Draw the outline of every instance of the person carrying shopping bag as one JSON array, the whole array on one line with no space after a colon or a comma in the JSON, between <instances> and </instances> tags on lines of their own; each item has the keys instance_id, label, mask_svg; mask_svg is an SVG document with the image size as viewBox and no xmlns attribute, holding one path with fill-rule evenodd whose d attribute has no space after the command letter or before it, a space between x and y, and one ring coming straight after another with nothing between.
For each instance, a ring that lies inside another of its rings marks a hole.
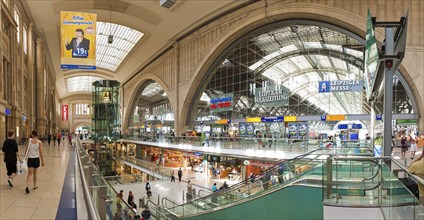
<instances>
[{"instance_id":1,"label":"person carrying shopping bag","mask_svg":"<svg viewBox=\"0 0 424 220\"><path fill-rule=\"evenodd\" d=\"M28 173L27 178L27 184L25 190L26 194L30 193L28 186L32 178L33 184L33 188L34 190L38 188L37 183L37 171L40 165L40 160L41 162L41 166L44 167L44 161L43 154L42 143L38 138L38 132L34 129L31 134L32 138L29 141L29 143L27 147L26 152L25 158L27 158Z\"/></svg>"}]
</instances>

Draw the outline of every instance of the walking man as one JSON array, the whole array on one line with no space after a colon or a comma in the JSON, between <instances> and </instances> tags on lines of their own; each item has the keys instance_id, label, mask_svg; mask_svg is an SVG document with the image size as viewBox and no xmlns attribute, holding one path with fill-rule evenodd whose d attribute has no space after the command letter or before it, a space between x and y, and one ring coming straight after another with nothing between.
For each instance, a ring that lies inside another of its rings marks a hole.
<instances>
[{"instance_id":1,"label":"walking man","mask_svg":"<svg viewBox=\"0 0 424 220\"><path fill-rule=\"evenodd\" d=\"M182 171L180 167L178 173L179 182L181 182L182 175Z\"/></svg>"},{"instance_id":2,"label":"walking man","mask_svg":"<svg viewBox=\"0 0 424 220\"><path fill-rule=\"evenodd\" d=\"M175 182L175 178L174 171L173 169L171 172L171 182Z\"/></svg>"},{"instance_id":3,"label":"walking man","mask_svg":"<svg viewBox=\"0 0 424 220\"><path fill-rule=\"evenodd\" d=\"M16 175L17 171L17 159L18 157L20 162L21 160L18 150L18 146L16 140L14 140L14 136L15 134L14 130L9 130L8 133L8 139L5 140L3 146L2 150L4 153L4 161L6 164L7 173L8 179L7 181L10 187L13 187L13 179Z\"/></svg>"}]
</instances>

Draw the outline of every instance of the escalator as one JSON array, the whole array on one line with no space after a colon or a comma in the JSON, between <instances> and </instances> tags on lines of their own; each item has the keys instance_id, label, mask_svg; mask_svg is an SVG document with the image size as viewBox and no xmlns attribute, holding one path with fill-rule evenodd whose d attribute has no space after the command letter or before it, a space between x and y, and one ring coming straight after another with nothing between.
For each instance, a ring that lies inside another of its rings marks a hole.
<instances>
[{"instance_id":1,"label":"escalator","mask_svg":"<svg viewBox=\"0 0 424 220\"><path fill-rule=\"evenodd\" d=\"M186 219L323 219L323 205L344 206L353 206L349 199L356 199L358 204L365 203L372 206L378 207L381 203L376 195L383 195L387 198L394 198L409 197L410 193L402 186L396 178L392 178L390 170L385 164L371 157L368 151L362 153L361 161L352 156L351 149L318 149L308 153L278 164L252 179L247 180L234 185L227 189L183 204L166 207L162 210L168 218L173 219L181 218ZM362 156L367 154L369 157Z\"/></svg>"}]
</instances>

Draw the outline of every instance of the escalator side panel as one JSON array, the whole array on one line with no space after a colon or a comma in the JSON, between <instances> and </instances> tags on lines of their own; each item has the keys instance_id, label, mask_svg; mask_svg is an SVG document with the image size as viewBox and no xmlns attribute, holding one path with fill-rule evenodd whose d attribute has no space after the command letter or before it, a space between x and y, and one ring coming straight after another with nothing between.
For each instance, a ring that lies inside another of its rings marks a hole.
<instances>
[{"instance_id":1,"label":"escalator side panel","mask_svg":"<svg viewBox=\"0 0 424 220\"><path fill-rule=\"evenodd\" d=\"M232 206L219 210L191 217L183 218L188 220L207 219L224 219L228 220L245 219L266 219L293 220L300 219L305 220L309 219L318 220L323 219L322 188L302 186L290 186L292 187L287 187L265 196L243 203Z\"/></svg>"}]
</instances>

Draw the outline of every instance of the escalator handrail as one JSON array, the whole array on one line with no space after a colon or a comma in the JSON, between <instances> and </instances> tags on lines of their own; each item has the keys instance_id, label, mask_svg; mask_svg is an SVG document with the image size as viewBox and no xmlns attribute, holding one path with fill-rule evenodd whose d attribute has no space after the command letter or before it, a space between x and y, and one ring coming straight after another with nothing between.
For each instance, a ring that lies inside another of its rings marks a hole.
<instances>
[{"instance_id":1,"label":"escalator handrail","mask_svg":"<svg viewBox=\"0 0 424 220\"><path fill-rule=\"evenodd\" d=\"M309 161L314 160L318 157L322 155L323 154L316 154L316 158L304 158L310 155L314 155L315 152L322 151L326 151L342 149L348 149L352 148L353 149L357 149L357 147L349 147L347 148L339 148L321 149L319 148L311 151L305 154L297 156L288 160L285 160L265 170L262 174L263 175L255 175L255 180L263 176L265 173L274 171L277 167L281 166L281 164L285 164L299 159L307 159L309 160L305 164L301 164L303 165L307 164ZM224 190L221 190L217 192L211 194L182 204L179 206L183 206L196 200L204 200L209 198L213 196L218 196L222 194L228 193L230 191L238 189L241 186L243 186L249 183L249 179L245 179L247 180L240 181L239 183L235 184L228 188Z\"/></svg>"},{"instance_id":2,"label":"escalator handrail","mask_svg":"<svg viewBox=\"0 0 424 220\"><path fill-rule=\"evenodd\" d=\"M413 179L418 183L422 185L424 185L424 179L416 175L409 172L408 168L407 168L402 164L398 161L396 159L392 158L392 161L411 177ZM422 159L420 160L424 160L424 158Z\"/></svg>"},{"instance_id":3,"label":"escalator handrail","mask_svg":"<svg viewBox=\"0 0 424 220\"><path fill-rule=\"evenodd\" d=\"M173 208L180 205L180 204L175 201L170 199L166 197L163 197L161 201L163 207L168 208L168 207L164 205L164 200L171 202L174 206Z\"/></svg>"},{"instance_id":4,"label":"escalator handrail","mask_svg":"<svg viewBox=\"0 0 424 220\"><path fill-rule=\"evenodd\" d=\"M191 202L184 203L176 207L180 207L182 206L184 211L184 206L188 204L192 203L196 201L204 201L212 197L216 197L225 194L229 193L228 192L237 190L239 187L247 185L250 181L248 179L237 184L232 186L225 190L221 190L217 192L211 194L207 196L199 198L195 200L189 201ZM262 173L270 172L274 170L273 169L271 169L277 167L275 166L271 167L273 168L268 169ZM315 158L306 158L310 160L305 163L301 165L303 165L307 164L312 160L317 159ZM281 184L281 186L287 185L291 183L292 182L286 182L285 184ZM261 177L264 175L258 175L254 178L257 179L257 177ZM292 180L296 181L297 176L292 179ZM279 163L280 164L289 162L287 161L283 161L285 162ZM318 158L321 155L317 155ZM268 182L273 180L268 180L270 181L265 181ZM290 159L292 160L288 160L291 161L294 159Z\"/></svg>"},{"instance_id":5,"label":"escalator handrail","mask_svg":"<svg viewBox=\"0 0 424 220\"><path fill-rule=\"evenodd\" d=\"M299 155L293 158L286 160L281 161L275 165L271 167L262 172L264 173L268 172L273 169L280 166L281 164L290 162L295 160L300 159L313 154L314 153L318 151L326 151L342 149L358 149L355 147L348 147L344 148L339 148L321 149L322 148L315 149L305 154ZM240 185L244 185L247 180L249 179L242 181L231 186L226 190L237 187ZM255 175L255 180L258 176L260 175ZM306 158L304 159L308 159L310 158Z\"/></svg>"},{"instance_id":6,"label":"escalator handrail","mask_svg":"<svg viewBox=\"0 0 424 220\"><path fill-rule=\"evenodd\" d=\"M147 200L146 205L147 209L149 207L149 203L156 207L156 212L158 212L163 215L161 216L164 217L168 220L171 220L171 218L170 218L164 214L160 211L162 209L159 205L154 203L153 201L149 200ZM160 219L162 218L157 218Z\"/></svg>"}]
</instances>

